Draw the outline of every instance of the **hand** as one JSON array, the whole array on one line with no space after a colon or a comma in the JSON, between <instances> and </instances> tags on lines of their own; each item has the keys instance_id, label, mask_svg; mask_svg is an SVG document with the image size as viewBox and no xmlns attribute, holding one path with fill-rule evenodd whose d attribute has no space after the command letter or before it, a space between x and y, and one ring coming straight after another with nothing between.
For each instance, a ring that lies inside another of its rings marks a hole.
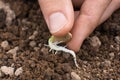
<instances>
[{"instance_id":1,"label":"hand","mask_svg":"<svg viewBox=\"0 0 120 80\"><path fill-rule=\"evenodd\" d=\"M120 0L71 0L39 0L39 3L43 14L49 29L52 34L56 36L62 36L69 32L71 32L73 36L71 40L68 44L68 47L73 50L76 51L78 51L79 50L81 45L85 38L89 36L90 33L99 25L112 15L113 12L119 8L120 8ZM79 11L75 11L74 12L72 3L73 3L75 7L80 8L80 10Z\"/></svg>"}]
</instances>

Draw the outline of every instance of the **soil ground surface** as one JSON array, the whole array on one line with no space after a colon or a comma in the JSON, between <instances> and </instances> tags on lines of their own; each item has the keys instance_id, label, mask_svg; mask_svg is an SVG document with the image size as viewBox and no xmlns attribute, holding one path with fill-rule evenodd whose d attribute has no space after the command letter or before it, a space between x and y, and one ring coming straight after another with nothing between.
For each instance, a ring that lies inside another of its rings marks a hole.
<instances>
[{"instance_id":1,"label":"soil ground surface","mask_svg":"<svg viewBox=\"0 0 120 80\"><path fill-rule=\"evenodd\" d=\"M11 75L6 75L2 72L0 72L0 80L120 80L120 10L116 11L108 20L97 28L84 42L80 50L76 55L77 55L77 60L80 67L80 69L77 69L74 64L72 56L63 52L59 52L56 56L53 52L49 52L49 48L44 46L45 43L46 45L48 40L51 35L43 18L43 16L40 10L37 0L3 0L7 7L8 4L10 8L15 14L15 18L13 17L12 22L9 22L9 19L13 16L9 15L8 16L9 9L7 13L4 8L0 8L0 67L2 66L13 67L15 72L16 68L22 67L23 71L22 73L17 76L15 74ZM14 52L15 47L19 48L18 49L18 50ZM11 50L13 50L14 51L10 53L6 53ZM7 43L3 45L1 44L6 41ZM8 19L8 21L5 20Z\"/></svg>"}]
</instances>

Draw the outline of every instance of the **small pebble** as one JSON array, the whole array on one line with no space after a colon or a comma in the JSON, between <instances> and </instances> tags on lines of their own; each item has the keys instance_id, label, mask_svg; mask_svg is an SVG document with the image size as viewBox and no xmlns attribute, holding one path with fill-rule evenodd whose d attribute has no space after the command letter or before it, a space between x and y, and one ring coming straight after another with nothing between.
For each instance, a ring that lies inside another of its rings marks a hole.
<instances>
[{"instance_id":1,"label":"small pebble","mask_svg":"<svg viewBox=\"0 0 120 80\"><path fill-rule=\"evenodd\" d=\"M120 55L120 52L118 52L118 55Z\"/></svg>"},{"instance_id":2,"label":"small pebble","mask_svg":"<svg viewBox=\"0 0 120 80\"><path fill-rule=\"evenodd\" d=\"M30 40L34 40L35 38L34 34L33 36L32 34L29 38Z\"/></svg>"},{"instance_id":3,"label":"small pebble","mask_svg":"<svg viewBox=\"0 0 120 80\"><path fill-rule=\"evenodd\" d=\"M96 65L99 66L100 66L100 62L97 62Z\"/></svg>"},{"instance_id":4,"label":"small pebble","mask_svg":"<svg viewBox=\"0 0 120 80\"><path fill-rule=\"evenodd\" d=\"M21 30L24 31L28 29L29 28L25 26L24 28L23 26Z\"/></svg>"},{"instance_id":5,"label":"small pebble","mask_svg":"<svg viewBox=\"0 0 120 80\"><path fill-rule=\"evenodd\" d=\"M19 48L18 46L14 48L9 50L7 53L11 53L13 56L13 60L17 61L16 60L17 50L18 52Z\"/></svg>"},{"instance_id":6,"label":"small pebble","mask_svg":"<svg viewBox=\"0 0 120 80\"><path fill-rule=\"evenodd\" d=\"M1 43L1 47L4 49L8 48L9 46L9 45L8 41L4 41Z\"/></svg>"},{"instance_id":7,"label":"small pebble","mask_svg":"<svg viewBox=\"0 0 120 80\"><path fill-rule=\"evenodd\" d=\"M109 72L107 70L103 70L103 73L106 74Z\"/></svg>"},{"instance_id":8,"label":"small pebble","mask_svg":"<svg viewBox=\"0 0 120 80\"><path fill-rule=\"evenodd\" d=\"M18 76L23 73L23 70L21 66L20 68L18 68L15 72L15 76Z\"/></svg>"},{"instance_id":9,"label":"small pebble","mask_svg":"<svg viewBox=\"0 0 120 80\"><path fill-rule=\"evenodd\" d=\"M87 64L89 62L87 61L83 61L83 64Z\"/></svg>"},{"instance_id":10,"label":"small pebble","mask_svg":"<svg viewBox=\"0 0 120 80\"><path fill-rule=\"evenodd\" d=\"M116 36L115 39L116 43L119 44L120 44L120 36Z\"/></svg>"},{"instance_id":11,"label":"small pebble","mask_svg":"<svg viewBox=\"0 0 120 80\"><path fill-rule=\"evenodd\" d=\"M9 50L7 53L9 53L16 54L16 53L19 49L18 45L17 47L14 48Z\"/></svg>"},{"instance_id":12,"label":"small pebble","mask_svg":"<svg viewBox=\"0 0 120 80\"><path fill-rule=\"evenodd\" d=\"M72 80L81 80L81 79L78 74L74 73L76 72L71 72L71 74Z\"/></svg>"},{"instance_id":13,"label":"small pebble","mask_svg":"<svg viewBox=\"0 0 120 80\"><path fill-rule=\"evenodd\" d=\"M88 78L89 80L91 76L90 73L85 72L84 75L84 77Z\"/></svg>"},{"instance_id":14,"label":"small pebble","mask_svg":"<svg viewBox=\"0 0 120 80\"><path fill-rule=\"evenodd\" d=\"M36 42L34 41L30 41L29 45L32 47L35 47L36 46Z\"/></svg>"},{"instance_id":15,"label":"small pebble","mask_svg":"<svg viewBox=\"0 0 120 80\"><path fill-rule=\"evenodd\" d=\"M12 24L12 20L15 19L16 16L14 12L7 3L5 3L1 1L0 2L0 9L4 9L4 10L6 13L6 25L9 26Z\"/></svg>"},{"instance_id":16,"label":"small pebble","mask_svg":"<svg viewBox=\"0 0 120 80\"><path fill-rule=\"evenodd\" d=\"M115 56L116 55L112 52L110 54L109 52L109 56L111 57L112 60Z\"/></svg>"},{"instance_id":17,"label":"small pebble","mask_svg":"<svg viewBox=\"0 0 120 80\"><path fill-rule=\"evenodd\" d=\"M42 47L42 43L40 43L37 45L41 48Z\"/></svg>"},{"instance_id":18,"label":"small pebble","mask_svg":"<svg viewBox=\"0 0 120 80\"><path fill-rule=\"evenodd\" d=\"M107 60L105 60L104 63L105 66L111 66L111 61Z\"/></svg>"},{"instance_id":19,"label":"small pebble","mask_svg":"<svg viewBox=\"0 0 120 80\"><path fill-rule=\"evenodd\" d=\"M120 51L120 45L116 45L116 50L119 51Z\"/></svg>"},{"instance_id":20,"label":"small pebble","mask_svg":"<svg viewBox=\"0 0 120 80\"><path fill-rule=\"evenodd\" d=\"M38 33L38 31L34 31L33 34L35 37Z\"/></svg>"},{"instance_id":21,"label":"small pebble","mask_svg":"<svg viewBox=\"0 0 120 80\"><path fill-rule=\"evenodd\" d=\"M114 46L115 45L110 45L110 49L111 47L113 50Z\"/></svg>"},{"instance_id":22,"label":"small pebble","mask_svg":"<svg viewBox=\"0 0 120 80\"><path fill-rule=\"evenodd\" d=\"M35 38L38 33L38 31L34 31L33 34L28 38L32 40L35 39Z\"/></svg>"},{"instance_id":23,"label":"small pebble","mask_svg":"<svg viewBox=\"0 0 120 80\"><path fill-rule=\"evenodd\" d=\"M113 69L109 69L110 72L113 72L115 70Z\"/></svg>"},{"instance_id":24,"label":"small pebble","mask_svg":"<svg viewBox=\"0 0 120 80\"><path fill-rule=\"evenodd\" d=\"M14 73L14 68L12 67L3 66L2 65L1 70L5 75L10 75L11 77Z\"/></svg>"},{"instance_id":25,"label":"small pebble","mask_svg":"<svg viewBox=\"0 0 120 80\"><path fill-rule=\"evenodd\" d=\"M90 45L96 48L99 48L101 46L101 42L97 36L94 36L90 38Z\"/></svg>"}]
</instances>

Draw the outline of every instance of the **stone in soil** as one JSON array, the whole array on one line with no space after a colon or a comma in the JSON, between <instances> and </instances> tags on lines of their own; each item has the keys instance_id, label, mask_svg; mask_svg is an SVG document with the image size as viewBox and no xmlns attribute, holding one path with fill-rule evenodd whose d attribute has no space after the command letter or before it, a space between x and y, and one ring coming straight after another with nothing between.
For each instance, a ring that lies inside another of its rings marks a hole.
<instances>
[{"instance_id":1,"label":"stone in soil","mask_svg":"<svg viewBox=\"0 0 120 80\"><path fill-rule=\"evenodd\" d=\"M16 61L16 58L17 52L19 49L18 45L16 48L15 46L12 50L11 48L8 52L5 53L9 53L13 55L13 60Z\"/></svg>"},{"instance_id":2,"label":"stone in soil","mask_svg":"<svg viewBox=\"0 0 120 80\"><path fill-rule=\"evenodd\" d=\"M116 36L115 39L116 43L119 44L120 44L120 36Z\"/></svg>"},{"instance_id":3,"label":"stone in soil","mask_svg":"<svg viewBox=\"0 0 120 80\"><path fill-rule=\"evenodd\" d=\"M38 33L38 31L34 31L33 33L29 38L30 40L34 40Z\"/></svg>"},{"instance_id":4,"label":"stone in soil","mask_svg":"<svg viewBox=\"0 0 120 80\"><path fill-rule=\"evenodd\" d=\"M106 67L110 67L111 65L111 61L110 60L106 60L105 59L104 64Z\"/></svg>"},{"instance_id":5,"label":"stone in soil","mask_svg":"<svg viewBox=\"0 0 120 80\"><path fill-rule=\"evenodd\" d=\"M1 42L1 47L4 49L9 49L10 45L9 47L9 43L6 39L5 41Z\"/></svg>"},{"instance_id":6,"label":"stone in soil","mask_svg":"<svg viewBox=\"0 0 120 80\"><path fill-rule=\"evenodd\" d=\"M23 71L22 67L19 67L15 72L15 76L18 76L23 73Z\"/></svg>"},{"instance_id":7,"label":"stone in soil","mask_svg":"<svg viewBox=\"0 0 120 80\"><path fill-rule=\"evenodd\" d=\"M32 47L35 47L36 46L36 42L34 41L30 41L29 45Z\"/></svg>"},{"instance_id":8,"label":"stone in soil","mask_svg":"<svg viewBox=\"0 0 120 80\"><path fill-rule=\"evenodd\" d=\"M6 75L8 75L12 76L14 73L14 68L12 67L3 66L0 68L2 72Z\"/></svg>"},{"instance_id":9,"label":"stone in soil","mask_svg":"<svg viewBox=\"0 0 120 80\"><path fill-rule=\"evenodd\" d=\"M97 36L93 36L92 38L91 36L89 43L90 41L90 45L96 48L99 48L101 46L101 42L99 38Z\"/></svg>"},{"instance_id":10,"label":"stone in soil","mask_svg":"<svg viewBox=\"0 0 120 80\"><path fill-rule=\"evenodd\" d=\"M112 60L115 56L116 55L112 52L110 53L109 54L109 55Z\"/></svg>"},{"instance_id":11,"label":"stone in soil","mask_svg":"<svg viewBox=\"0 0 120 80\"><path fill-rule=\"evenodd\" d=\"M13 47L15 48L9 50L7 53L16 54L16 53L19 49L18 45L17 47Z\"/></svg>"},{"instance_id":12,"label":"stone in soil","mask_svg":"<svg viewBox=\"0 0 120 80\"><path fill-rule=\"evenodd\" d=\"M0 9L3 9L6 13L6 25L9 26L12 24L12 20L15 19L16 16L13 10L12 11L9 5L10 4L3 3L5 2L0 1Z\"/></svg>"},{"instance_id":13,"label":"stone in soil","mask_svg":"<svg viewBox=\"0 0 120 80\"><path fill-rule=\"evenodd\" d=\"M81 80L80 76L74 72L71 72L71 74L72 80Z\"/></svg>"}]
</instances>

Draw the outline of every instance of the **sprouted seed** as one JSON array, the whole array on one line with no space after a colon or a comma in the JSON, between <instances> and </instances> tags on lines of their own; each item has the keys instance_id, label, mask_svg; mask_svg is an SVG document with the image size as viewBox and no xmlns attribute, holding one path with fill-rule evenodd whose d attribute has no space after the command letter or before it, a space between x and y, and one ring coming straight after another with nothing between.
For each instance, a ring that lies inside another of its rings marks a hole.
<instances>
[{"instance_id":1,"label":"sprouted seed","mask_svg":"<svg viewBox=\"0 0 120 80\"><path fill-rule=\"evenodd\" d=\"M50 50L49 51L55 50L56 51L55 54L59 51L61 51L71 54L73 56L75 65L78 69L79 67L76 59L76 55L75 52L66 48L66 47L61 46L57 45L66 41L64 39L60 41L55 41L55 37L53 36L51 36L48 41L48 45L46 46L50 47Z\"/></svg>"}]
</instances>

